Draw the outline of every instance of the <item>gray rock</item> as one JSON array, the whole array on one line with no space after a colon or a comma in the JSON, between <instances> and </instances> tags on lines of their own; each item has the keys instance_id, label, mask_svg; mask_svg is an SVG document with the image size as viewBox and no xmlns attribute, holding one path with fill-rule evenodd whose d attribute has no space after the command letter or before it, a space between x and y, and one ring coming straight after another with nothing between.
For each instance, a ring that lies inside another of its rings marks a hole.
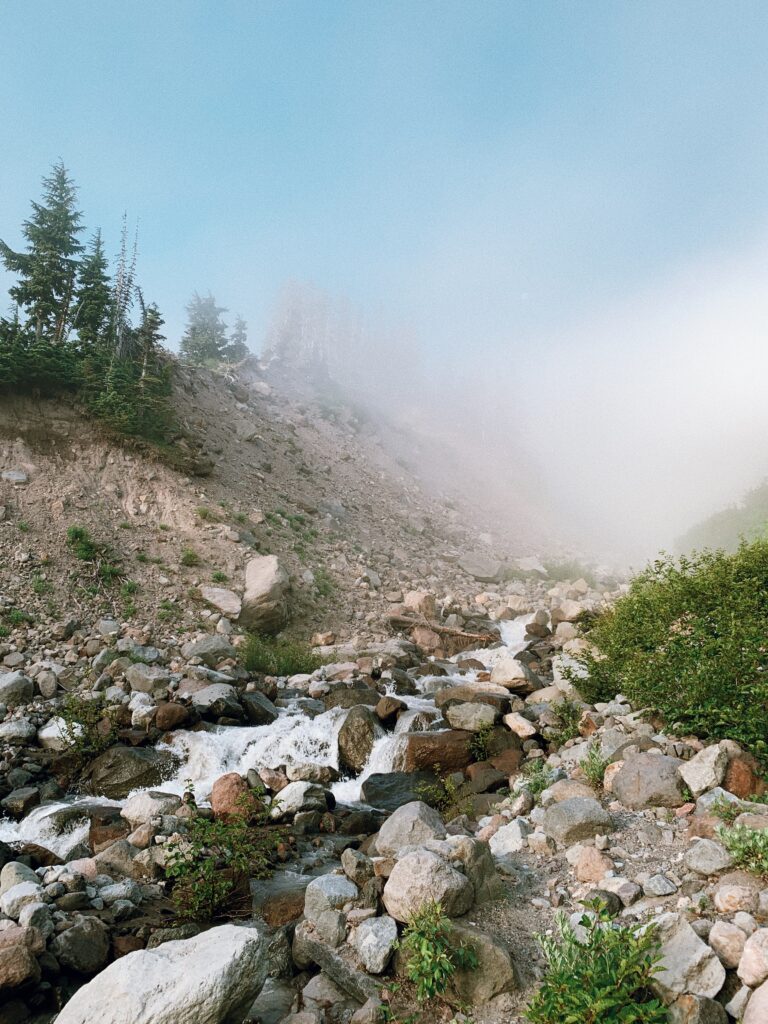
<instances>
[{"instance_id":1,"label":"gray rock","mask_svg":"<svg viewBox=\"0 0 768 1024\"><path fill-rule=\"evenodd\" d=\"M5 743L14 746L19 746L27 744L37 736L37 728L27 718L19 718L10 720L0 724L0 744Z\"/></svg>"},{"instance_id":2,"label":"gray rock","mask_svg":"<svg viewBox=\"0 0 768 1024\"><path fill-rule=\"evenodd\" d=\"M372 860L367 856L361 852L348 846L343 852L341 856L341 861L342 867L347 877L358 886L362 886L370 879L374 876L374 868Z\"/></svg>"},{"instance_id":3,"label":"gray rock","mask_svg":"<svg viewBox=\"0 0 768 1024\"><path fill-rule=\"evenodd\" d=\"M225 1021L242 1021L265 981L268 962L263 940L256 929L227 924L204 932L186 940L166 942L154 948L130 953L114 962L89 983L77 991L58 1016L57 1024L162 1024L220 1024Z\"/></svg>"},{"instance_id":4,"label":"gray rock","mask_svg":"<svg viewBox=\"0 0 768 1024\"><path fill-rule=\"evenodd\" d=\"M28 881L22 881L3 892L0 898L0 909L11 919L18 920L23 907L29 904L41 902L44 894L43 888L38 879L34 882Z\"/></svg>"},{"instance_id":5,"label":"gray rock","mask_svg":"<svg viewBox=\"0 0 768 1024\"><path fill-rule=\"evenodd\" d=\"M454 922L451 933L451 945L460 943L472 947L477 958L477 966L470 968L459 968L451 979L449 1002L482 1006L502 993L515 990L519 985L516 971L510 952L501 939L471 925Z\"/></svg>"},{"instance_id":6,"label":"gray rock","mask_svg":"<svg viewBox=\"0 0 768 1024\"><path fill-rule=\"evenodd\" d=\"M661 944L661 971L656 975L653 985L662 995L666 1002L671 1002L675 997L686 994L702 996L712 999L719 993L725 981L725 969L715 953L695 932L682 915L675 913L665 913L656 918Z\"/></svg>"},{"instance_id":7,"label":"gray rock","mask_svg":"<svg viewBox=\"0 0 768 1024\"><path fill-rule=\"evenodd\" d=\"M734 863L732 856L719 842L700 837L686 853L684 857L684 865L690 870L703 876L715 875L732 867Z\"/></svg>"},{"instance_id":8,"label":"gray rock","mask_svg":"<svg viewBox=\"0 0 768 1024\"><path fill-rule=\"evenodd\" d=\"M478 732L492 727L498 716L497 710L486 703L460 703L449 706L446 712L446 716L449 723L454 729L461 729L472 732Z\"/></svg>"},{"instance_id":9,"label":"gray rock","mask_svg":"<svg viewBox=\"0 0 768 1024\"><path fill-rule=\"evenodd\" d=\"M396 854L402 847L419 845L430 839L443 839L446 834L444 823L438 812L421 801L414 801L397 809L382 826L376 839L376 850L384 856Z\"/></svg>"},{"instance_id":10,"label":"gray rock","mask_svg":"<svg viewBox=\"0 0 768 1024\"><path fill-rule=\"evenodd\" d=\"M124 799L134 789L150 788L158 786L165 778L170 778L179 762L169 751L146 748L134 748L118 745L110 748L94 760L87 773L89 787L94 794L117 800Z\"/></svg>"},{"instance_id":11,"label":"gray rock","mask_svg":"<svg viewBox=\"0 0 768 1024\"><path fill-rule=\"evenodd\" d=\"M306 967L313 963L317 964L335 984L359 1003L363 1003L372 998L377 998L379 993L377 982L352 966L340 955L317 938L312 931L312 926L307 922L300 922L295 929L292 951L295 963L301 967Z\"/></svg>"},{"instance_id":12,"label":"gray rock","mask_svg":"<svg viewBox=\"0 0 768 1024\"><path fill-rule=\"evenodd\" d=\"M326 791L321 786L313 782L297 781L290 783L279 791L270 808L269 817L274 820L286 819L304 811L325 811L327 807Z\"/></svg>"},{"instance_id":13,"label":"gray rock","mask_svg":"<svg viewBox=\"0 0 768 1024\"><path fill-rule=\"evenodd\" d=\"M110 945L110 933L108 927L96 917L82 917L69 928L57 935L51 943L51 950L61 965L83 974L92 974L100 970L107 962Z\"/></svg>"},{"instance_id":14,"label":"gray rock","mask_svg":"<svg viewBox=\"0 0 768 1024\"><path fill-rule=\"evenodd\" d=\"M40 879L38 875L29 867L25 864L15 861L10 861L5 864L0 872L0 896L4 895L7 891L22 882L30 882L34 884L39 883Z\"/></svg>"},{"instance_id":15,"label":"gray rock","mask_svg":"<svg viewBox=\"0 0 768 1024\"><path fill-rule=\"evenodd\" d=\"M651 753L641 753L628 756L612 781L612 793L626 807L637 810L654 807L677 807L682 805L685 801L679 769L683 762L677 758Z\"/></svg>"},{"instance_id":16,"label":"gray rock","mask_svg":"<svg viewBox=\"0 0 768 1024\"><path fill-rule=\"evenodd\" d=\"M315 921L321 913L331 910L342 910L345 905L353 903L357 899L359 894L357 886L344 875L326 874L312 880L307 887L305 893L304 914L308 921Z\"/></svg>"},{"instance_id":17,"label":"gray rock","mask_svg":"<svg viewBox=\"0 0 768 1024\"><path fill-rule=\"evenodd\" d=\"M349 938L349 942L357 952L366 971L372 974L380 974L385 971L397 943L398 933L396 922L390 916L385 915L364 921L357 927L353 931Z\"/></svg>"},{"instance_id":18,"label":"gray rock","mask_svg":"<svg viewBox=\"0 0 768 1024\"><path fill-rule=\"evenodd\" d=\"M669 1024L728 1024L728 1015L722 1005L713 999L695 995L683 995L669 1007Z\"/></svg>"},{"instance_id":19,"label":"gray rock","mask_svg":"<svg viewBox=\"0 0 768 1024\"><path fill-rule=\"evenodd\" d=\"M141 662L129 665L125 672L125 677L131 687L132 691L151 694L166 690L171 677L169 671L161 666L145 664Z\"/></svg>"},{"instance_id":20,"label":"gray rock","mask_svg":"<svg viewBox=\"0 0 768 1024\"><path fill-rule=\"evenodd\" d=\"M240 625L258 632L269 634L277 633L286 624L288 617L288 599L290 580L287 572L280 564L276 555L259 555L250 559L246 566L245 577L245 588L239 620Z\"/></svg>"},{"instance_id":21,"label":"gray rock","mask_svg":"<svg viewBox=\"0 0 768 1024\"><path fill-rule=\"evenodd\" d=\"M209 667L215 668L218 663L224 660L236 657L237 651L225 637L218 635L213 635L185 644L182 648L182 656L187 659L198 658Z\"/></svg>"},{"instance_id":22,"label":"gray rock","mask_svg":"<svg viewBox=\"0 0 768 1024\"><path fill-rule=\"evenodd\" d=\"M407 854L397 861L386 883L382 899L388 913L398 921L407 922L415 911L428 902L439 902L448 916L453 917L460 916L468 911L472 905L474 897L473 887L468 878L454 868L444 859L432 851L421 849Z\"/></svg>"},{"instance_id":23,"label":"gray rock","mask_svg":"<svg viewBox=\"0 0 768 1024\"><path fill-rule=\"evenodd\" d=\"M665 897L673 894L678 891L678 886L663 874L654 874L645 882L642 888L645 895L651 897Z\"/></svg>"},{"instance_id":24,"label":"gray rock","mask_svg":"<svg viewBox=\"0 0 768 1024\"><path fill-rule=\"evenodd\" d=\"M21 671L13 671L0 675L0 704L12 707L30 703L33 698L34 687L32 680Z\"/></svg>"},{"instance_id":25,"label":"gray rock","mask_svg":"<svg viewBox=\"0 0 768 1024\"><path fill-rule=\"evenodd\" d=\"M255 725L269 725L277 719L279 712L273 703L263 694L257 691L242 693L240 697L240 701L250 724Z\"/></svg>"},{"instance_id":26,"label":"gray rock","mask_svg":"<svg viewBox=\"0 0 768 1024\"><path fill-rule=\"evenodd\" d=\"M705 748L688 761L683 763L679 769L681 776L695 798L707 791L720 786L724 779L729 759L726 747L718 743Z\"/></svg>"},{"instance_id":27,"label":"gray rock","mask_svg":"<svg viewBox=\"0 0 768 1024\"><path fill-rule=\"evenodd\" d=\"M612 820L597 800L585 797L574 797L552 805L545 811L542 822L545 833L563 847L585 839L614 830Z\"/></svg>"},{"instance_id":28,"label":"gray rock","mask_svg":"<svg viewBox=\"0 0 768 1024\"><path fill-rule=\"evenodd\" d=\"M369 708L363 705L355 705L348 710L338 735L339 766L342 770L356 775L360 773L366 765L375 741L383 732L377 720Z\"/></svg>"}]
</instances>

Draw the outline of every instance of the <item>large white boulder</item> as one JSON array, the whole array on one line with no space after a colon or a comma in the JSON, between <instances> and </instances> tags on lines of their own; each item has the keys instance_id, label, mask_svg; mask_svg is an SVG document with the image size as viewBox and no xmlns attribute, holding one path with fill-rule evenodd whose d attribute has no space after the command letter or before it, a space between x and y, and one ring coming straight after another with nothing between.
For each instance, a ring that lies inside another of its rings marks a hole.
<instances>
[{"instance_id":1,"label":"large white boulder","mask_svg":"<svg viewBox=\"0 0 768 1024\"><path fill-rule=\"evenodd\" d=\"M220 1024L227 1020L242 1020L263 985L267 970L267 953L259 933L254 929L224 924L187 940L167 942L151 950L131 952L110 965L76 993L57 1017L57 1024L173 1024Z\"/></svg>"},{"instance_id":2,"label":"large white boulder","mask_svg":"<svg viewBox=\"0 0 768 1024\"><path fill-rule=\"evenodd\" d=\"M245 588L239 620L240 625L258 632L270 634L278 632L286 623L288 616L287 596L289 587L289 577L275 555L260 555L252 558L247 563L245 575Z\"/></svg>"}]
</instances>

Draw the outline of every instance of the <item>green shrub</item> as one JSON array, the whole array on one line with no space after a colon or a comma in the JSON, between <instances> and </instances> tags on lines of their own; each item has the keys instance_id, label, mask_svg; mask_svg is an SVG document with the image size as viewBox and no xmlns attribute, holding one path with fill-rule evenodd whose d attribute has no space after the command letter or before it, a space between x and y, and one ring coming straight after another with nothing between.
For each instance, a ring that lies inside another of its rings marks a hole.
<instances>
[{"instance_id":1,"label":"green shrub","mask_svg":"<svg viewBox=\"0 0 768 1024\"><path fill-rule=\"evenodd\" d=\"M447 820L464 813L471 814L473 808L471 800L466 792L462 793L462 786L454 779L453 774L442 775L440 763L435 763L433 770L435 774L435 782L421 782L416 785L415 792L418 798L436 809Z\"/></svg>"},{"instance_id":2,"label":"green shrub","mask_svg":"<svg viewBox=\"0 0 768 1024\"><path fill-rule=\"evenodd\" d=\"M585 757L580 761L579 765L585 777L590 785L596 789L602 787L605 771L610 761L602 757L599 743L593 742L590 746Z\"/></svg>"},{"instance_id":3,"label":"green shrub","mask_svg":"<svg viewBox=\"0 0 768 1024\"><path fill-rule=\"evenodd\" d=\"M32 587L34 593L39 596L43 596L49 593L53 590L53 586L50 581L39 575L34 577Z\"/></svg>"},{"instance_id":4,"label":"green shrub","mask_svg":"<svg viewBox=\"0 0 768 1024\"><path fill-rule=\"evenodd\" d=\"M716 830L718 837L723 845L729 852L737 865L749 871L762 876L768 876L768 831L752 829L744 825L734 825L727 827L720 825Z\"/></svg>"},{"instance_id":5,"label":"green shrub","mask_svg":"<svg viewBox=\"0 0 768 1024\"><path fill-rule=\"evenodd\" d=\"M585 914L580 921L586 934L580 941L565 915L558 915L555 936L543 936L540 940L548 965L541 987L528 1007L527 1016L531 1024L668 1024L667 1010L651 991L653 976L659 971L660 949L655 932L649 927L638 930L636 926L611 923L604 906L596 900L592 905L594 916Z\"/></svg>"},{"instance_id":6,"label":"green shrub","mask_svg":"<svg viewBox=\"0 0 768 1024\"><path fill-rule=\"evenodd\" d=\"M579 735L579 724L584 708L578 703L566 698L550 705L550 710L556 714L559 724L555 728L552 738L556 744L560 745Z\"/></svg>"},{"instance_id":7,"label":"green shrub","mask_svg":"<svg viewBox=\"0 0 768 1024\"><path fill-rule=\"evenodd\" d=\"M180 560L182 565L186 567L192 567L200 565L201 559L197 552L190 548L185 548L182 552Z\"/></svg>"},{"instance_id":8,"label":"green shrub","mask_svg":"<svg viewBox=\"0 0 768 1024\"><path fill-rule=\"evenodd\" d=\"M252 812L245 807L243 815L227 820L213 820L200 816L193 818L187 834L176 837L167 844L166 877L173 881L172 899L180 917L206 921L222 916L250 916L253 907L248 879L268 877L271 873L272 857L280 836L279 829L266 827L264 813L256 810L255 800Z\"/></svg>"},{"instance_id":9,"label":"green shrub","mask_svg":"<svg viewBox=\"0 0 768 1024\"><path fill-rule=\"evenodd\" d=\"M596 579L593 571L587 566L575 559L563 559L542 562L547 572L549 579L556 582L573 582L579 579L583 579L592 587L596 587Z\"/></svg>"},{"instance_id":10,"label":"green shrub","mask_svg":"<svg viewBox=\"0 0 768 1024\"><path fill-rule=\"evenodd\" d=\"M336 587L333 579L330 574L323 566L314 570L314 585L317 592L320 597L327 598L331 597L335 591Z\"/></svg>"},{"instance_id":11,"label":"green shrub","mask_svg":"<svg viewBox=\"0 0 768 1024\"><path fill-rule=\"evenodd\" d=\"M702 736L729 738L742 742L764 759L768 753L764 722L768 707L768 559L768 540L742 544L734 555L709 551L676 560L664 556L633 579L628 593L592 624L587 636L597 650L579 657L588 678L569 673L585 699L591 702L609 700L620 691L636 706L661 713L672 727Z\"/></svg>"},{"instance_id":12,"label":"green shrub","mask_svg":"<svg viewBox=\"0 0 768 1024\"><path fill-rule=\"evenodd\" d=\"M472 756L475 761L483 761L487 760L489 752L489 743L493 734L493 725L488 725L473 733L470 742L470 749Z\"/></svg>"},{"instance_id":13,"label":"green shrub","mask_svg":"<svg viewBox=\"0 0 768 1024\"><path fill-rule=\"evenodd\" d=\"M67 542L74 554L79 560L89 563L93 568L96 579L105 585L109 585L122 578L123 574L119 560L109 546L93 539L85 527L73 525L67 529Z\"/></svg>"},{"instance_id":14,"label":"green shrub","mask_svg":"<svg viewBox=\"0 0 768 1024\"><path fill-rule=\"evenodd\" d=\"M543 758L539 758L527 762L523 767L522 772L525 788L528 789L532 796L536 798L546 789L552 784L555 776L554 770L546 764Z\"/></svg>"},{"instance_id":15,"label":"green shrub","mask_svg":"<svg viewBox=\"0 0 768 1024\"><path fill-rule=\"evenodd\" d=\"M213 583L224 583L228 582L228 578L227 574L221 571L214 571L211 578Z\"/></svg>"},{"instance_id":16,"label":"green shrub","mask_svg":"<svg viewBox=\"0 0 768 1024\"><path fill-rule=\"evenodd\" d=\"M450 920L446 917L439 902L432 901L424 904L413 914L405 928L399 946L405 952L407 960L406 975L416 986L419 1001L427 1000L444 993L458 968L475 969L478 963L477 955L471 947L452 941L452 928Z\"/></svg>"},{"instance_id":17,"label":"green shrub","mask_svg":"<svg viewBox=\"0 0 768 1024\"><path fill-rule=\"evenodd\" d=\"M9 610L5 614L5 620L12 626L18 626L32 624L33 620L32 616L20 609L14 608Z\"/></svg>"},{"instance_id":18,"label":"green shrub","mask_svg":"<svg viewBox=\"0 0 768 1024\"><path fill-rule=\"evenodd\" d=\"M288 676L296 674L310 674L323 665L323 660L312 653L311 649L306 646L284 638L276 638L259 634L251 634L246 641L242 658L243 664L247 671L277 676Z\"/></svg>"}]
</instances>

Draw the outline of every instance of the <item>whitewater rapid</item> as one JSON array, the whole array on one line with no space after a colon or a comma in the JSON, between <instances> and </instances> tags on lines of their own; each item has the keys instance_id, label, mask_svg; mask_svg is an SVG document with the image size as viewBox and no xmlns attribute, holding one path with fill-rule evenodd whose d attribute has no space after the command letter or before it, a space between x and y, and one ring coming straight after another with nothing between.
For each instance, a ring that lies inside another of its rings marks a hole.
<instances>
[{"instance_id":1,"label":"whitewater rapid","mask_svg":"<svg viewBox=\"0 0 768 1024\"><path fill-rule=\"evenodd\" d=\"M177 730L169 742L158 746L174 753L181 761L175 774L156 788L181 795L191 787L199 804L207 803L214 782L223 774L234 772L244 775L249 771L282 766L314 765L339 770L338 735L346 715L346 709L334 708L312 718L293 703L279 710L278 718L272 724L260 726L213 726L197 731ZM95 802L120 807L122 803L101 798L83 797L43 805L35 809L20 822L0 818L0 840L8 842L37 843L64 857L88 835L87 807ZM404 727L392 733L383 733L376 738L365 766L358 776L339 780L330 787L338 802L348 804L361 802L361 786L371 775L397 770L398 758L404 744ZM429 696L436 688L454 685L477 685L477 672L424 676L415 681L417 695L396 694L393 687L387 690L408 706L401 726L407 726L414 712L429 716L431 729L440 728L443 720ZM523 616L499 624L502 643L498 648L463 652L451 660L477 658L490 670L500 658L513 656L525 647L525 624L530 616ZM63 832L57 825L58 812L66 810L67 823ZM82 805L83 817L78 818L76 808Z\"/></svg>"}]
</instances>

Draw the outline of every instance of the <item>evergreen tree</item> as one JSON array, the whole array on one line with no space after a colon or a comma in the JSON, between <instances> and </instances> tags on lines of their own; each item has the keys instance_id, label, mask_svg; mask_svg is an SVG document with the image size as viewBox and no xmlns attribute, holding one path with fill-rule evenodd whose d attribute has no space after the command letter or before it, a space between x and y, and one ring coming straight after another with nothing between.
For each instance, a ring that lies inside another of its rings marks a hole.
<instances>
[{"instance_id":1,"label":"evergreen tree","mask_svg":"<svg viewBox=\"0 0 768 1024\"><path fill-rule=\"evenodd\" d=\"M82 230L80 213L76 208L76 188L61 160L54 166L50 175L43 179L43 202L32 202L32 216L23 224L23 233L28 245L26 253L16 253L4 243L0 243L0 253L7 269L19 275L18 282L9 289L10 295L26 313L38 342L44 338L58 345L66 337L77 271L77 256L83 250L77 236Z\"/></svg>"},{"instance_id":2,"label":"evergreen tree","mask_svg":"<svg viewBox=\"0 0 768 1024\"><path fill-rule=\"evenodd\" d=\"M235 321L230 339L224 354L226 361L230 363L236 363L242 361L250 353L247 344L247 324L239 314Z\"/></svg>"},{"instance_id":3,"label":"evergreen tree","mask_svg":"<svg viewBox=\"0 0 768 1024\"><path fill-rule=\"evenodd\" d=\"M112 307L110 315L110 340L112 348L121 358L126 355L131 342L130 314L134 299L138 238L138 224L135 232L132 250L128 250L128 241L127 216L124 212L122 226L120 251L117 257L117 267L112 289Z\"/></svg>"},{"instance_id":4,"label":"evergreen tree","mask_svg":"<svg viewBox=\"0 0 768 1024\"><path fill-rule=\"evenodd\" d=\"M180 344L180 352L183 358L193 363L219 362L224 360L227 347L226 325L221 316L226 312L225 308L217 306L214 297L209 293L204 298L195 292L187 307L188 323Z\"/></svg>"},{"instance_id":5,"label":"evergreen tree","mask_svg":"<svg viewBox=\"0 0 768 1024\"><path fill-rule=\"evenodd\" d=\"M104 251L100 230L97 230L91 239L90 248L80 264L74 310L73 325L77 332L81 347L88 348L104 342L109 324L112 301L112 292L108 275L108 264Z\"/></svg>"}]
</instances>

